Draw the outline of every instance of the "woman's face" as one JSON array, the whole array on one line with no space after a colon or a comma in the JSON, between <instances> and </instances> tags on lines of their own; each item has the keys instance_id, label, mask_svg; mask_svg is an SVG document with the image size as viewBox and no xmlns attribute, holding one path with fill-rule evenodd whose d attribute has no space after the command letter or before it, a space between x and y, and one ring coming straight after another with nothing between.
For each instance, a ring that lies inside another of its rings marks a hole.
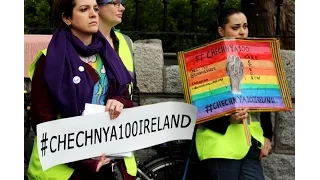
<instances>
[{"instance_id":1,"label":"woman's face","mask_svg":"<svg viewBox=\"0 0 320 180\"><path fill-rule=\"evenodd\" d=\"M93 34L97 32L98 31L99 23L99 18L98 14L99 10L96 0L74 0L75 2L75 6L72 11L72 18L69 18L63 17L64 22L69 26L73 34L76 35Z\"/></svg>"},{"instance_id":2,"label":"woman's face","mask_svg":"<svg viewBox=\"0 0 320 180\"><path fill-rule=\"evenodd\" d=\"M122 22L122 15L125 9L125 8L121 2L123 1L119 0L111 0L110 3L100 6L100 13L99 11L100 20L112 27Z\"/></svg>"},{"instance_id":3,"label":"woman's face","mask_svg":"<svg viewBox=\"0 0 320 180\"><path fill-rule=\"evenodd\" d=\"M247 38L248 36L248 29L247 20L246 16L242 13L236 13L234 14L229 16L228 20L229 20L227 24L226 24L224 28L219 27L218 30L218 31L221 36L221 37L225 37L242 38Z\"/></svg>"}]
</instances>

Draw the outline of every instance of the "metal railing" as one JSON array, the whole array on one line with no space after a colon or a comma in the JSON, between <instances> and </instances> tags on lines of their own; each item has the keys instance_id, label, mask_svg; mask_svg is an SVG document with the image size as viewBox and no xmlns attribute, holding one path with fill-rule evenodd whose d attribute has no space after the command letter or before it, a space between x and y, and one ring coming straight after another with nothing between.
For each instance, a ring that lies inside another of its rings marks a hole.
<instances>
[{"instance_id":1,"label":"metal railing","mask_svg":"<svg viewBox=\"0 0 320 180\"><path fill-rule=\"evenodd\" d=\"M121 29L122 32L130 36L133 41L140 39L155 38L163 40L163 48L165 52L175 52L180 51L184 49L192 47L212 41L216 40L218 37L218 33L206 32L200 32L196 30L197 24L198 5L199 1L197 0L188 0L191 5L190 11L191 25L190 27L185 27L184 31L175 32L167 29L168 21L168 8L171 2L170 0L160 0L163 5L163 10L162 14L163 16L162 29L159 25L159 29L155 31L145 30L141 30L144 28L140 28L141 18L140 16L142 11L141 8L142 3L146 2L148 0L134 0L134 5L131 9L132 13L135 8L133 19L131 29ZM281 39L288 38L295 38L295 36L280 36L280 17L281 7L283 3L283 0L275 0L275 7L277 12L276 21L275 35L271 36L267 36L262 34L258 34L249 31L249 37L273 37ZM53 15L52 8L53 0L48 0L48 3L51 5L50 10L49 27L33 28L35 27L26 27L24 32L31 34L52 34L54 31ZM255 5L253 0L241 0L241 7L242 11L246 14L249 22L252 17L251 9ZM181 39L188 39L188 44L181 42L185 46L177 47L170 47L175 42L181 41ZM225 7L227 0L218 0L218 9L214 10L218 12ZM215 29L217 27L210 27L211 29Z\"/></svg>"},{"instance_id":2,"label":"metal railing","mask_svg":"<svg viewBox=\"0 0 320 180\"><path fill-rule=\"evenodd\" d=\"M191 22L193 25L190 30L190 32L195 32L195 28L197 24L197 12L198 0L190 0L191 8ZM142 33L139 29L139 22L140 6L142 2L147 0L134 0L135 4L135 15L134 22L135 26L134 31L136 33ZM167 30L168 8L169 4L170 4L170 0L162 0L163 6L163 25L161 31L165 33L170 33ZM280 8L283 4L283 0L275 0L275 6L277 10L276 23L276 35L280 35L280 14L281 8ZM241 7L242 11L246 12L246 13L248 20L251 18L249 14L250 10L254 5L254 1L252 0L241 0ZM50 27L48 28L42 28L52 31L52 28L54 28L53 17L53 13L52 8L54 0L48 0L48 2L50 6L50 12L49 17L50 15L49 21ZM220 11L220 9L223 9L227 1L228 0L219 0L219 7L218 11ZM30 30L33 28L26 28ZM179 34L181 33L177 32L175 33ZM146 33L148 32L143 32Z\"/></svg>"}]
</instances>

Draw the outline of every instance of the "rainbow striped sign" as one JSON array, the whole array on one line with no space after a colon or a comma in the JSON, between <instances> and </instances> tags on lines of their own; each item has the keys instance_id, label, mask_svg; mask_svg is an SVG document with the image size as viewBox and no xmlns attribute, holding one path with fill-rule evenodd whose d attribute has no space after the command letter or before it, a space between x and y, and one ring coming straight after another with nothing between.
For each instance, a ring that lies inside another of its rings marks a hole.
<instances>
[{"instance_id":1,"label":"rainbow striped sign","mask_svg":"<svg viewBox=\"0 0 320 180\"><path fill-rule=\"evenodd\" d=\"M194 105L198 107L197 124L223 116L233 113L244 108L249 107L249 112L274 111L286 111L292 109L292 102L280 53L280 47L279 40L271 38L265 39L228 39L224 38L187 51L182 51L178 53L178 58L182 83L184 87L184 94L186 102Z\"/></svg>"}]
</instances>

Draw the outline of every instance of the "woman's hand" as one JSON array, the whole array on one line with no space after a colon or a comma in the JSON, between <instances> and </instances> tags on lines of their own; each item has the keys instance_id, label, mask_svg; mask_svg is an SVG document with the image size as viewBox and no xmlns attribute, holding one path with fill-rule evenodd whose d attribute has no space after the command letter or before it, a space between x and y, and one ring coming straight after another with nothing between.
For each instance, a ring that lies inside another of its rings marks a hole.
<instances>
[{"instance_id":1,"label":"woman's hand","mask_svg":"<svg viewBox=\"0 0 320 180\"><path fill-rule=\"evenodd\" d=\"M96 172L98 172L102 166L110 162L110 159L106 157L105 153L103 153L99 159L99 161L97 165Z\"/></svg>"},{"instance_id":2,"label":"woman's hand","mask_svg":"<svg viewBox=\"0 0 320 180\"><path fill-rule=\"evenodd\" d=\"M264 145L261 150L260 153L260 160L264 157L268 156L268 155L270 152L272 148L270 140L268 138L264 138Z\"/></svg>"},{"instance_id":3,"label":"woman's hand","mask_svg":"<svg viewBox=\"0 0 320 180\"><path fill-rule=\"evenodd\" d=\"M120 102L116 100L113 99L109 99L107 102L105 110L107 112L109 112L110 118L111 120L117 118L120 114L123 109L124 105Z\"/></svg>"},{"instance_id":4,"label":"woman's hand","mask_svg":"<svg viewBox=\"0 0 320 180\"><path fill-rule=\"evenodd\" d=\"M246 108L238 112L231 115L230 118L230 122L233 123L238 124L236 123L241 123L242 121L247 119L248 115L248 109L250 108Z\"/></svg>"}]
</instances>

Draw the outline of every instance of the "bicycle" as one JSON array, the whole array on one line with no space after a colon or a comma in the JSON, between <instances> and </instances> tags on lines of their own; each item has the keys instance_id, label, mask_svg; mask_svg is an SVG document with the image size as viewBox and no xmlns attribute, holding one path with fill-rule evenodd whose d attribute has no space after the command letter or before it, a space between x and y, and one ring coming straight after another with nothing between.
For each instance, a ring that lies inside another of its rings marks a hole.
<instances>
[{"instance_id":1,"label":"bicycle","mask_svg":"<svg viewBox=\"0 0 320 180\"><path fill-rule=\"evenodd\" d=\"M198 179L198 172L200 166L198 166L199 161L196 153L194 144L192 144L192 141L173 141L152 147L151 148L155 150L158 154L141 163L138 162L138 169L137 180L182 180L183 178L193 180ZM186 172L186 167L188 168ZM194 148L191 150L190 148Z\"/></svg>"},{"instance_id":2,"label":"bicycle","mask_svg":"<svg viewBox=\"0 0 320 180\"><path fill-rule=\"evenodd\" d=\"M189 152L191 145L191 141L173 141L152 147L158 154L148 159L142 163L138 162L138 167L137 180L181 180L183 177Z\"/></svg>"}]
</instances>

